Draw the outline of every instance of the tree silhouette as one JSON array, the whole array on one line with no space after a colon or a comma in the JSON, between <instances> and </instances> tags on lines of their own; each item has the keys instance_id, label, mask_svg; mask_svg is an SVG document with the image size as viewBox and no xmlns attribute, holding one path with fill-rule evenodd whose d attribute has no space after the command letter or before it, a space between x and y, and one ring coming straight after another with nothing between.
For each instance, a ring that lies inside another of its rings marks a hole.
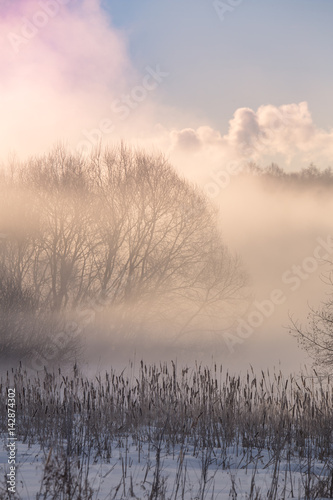
<instances>
[{"instance_id":1,"label":"tree silhouette","mask_svg":"<svg viewBox=\"0 0 333 500\"><path fill-rule=\"evenodd\" d=\"M32 159L18 166L11 175L7 175L2 185L1 218L2 230L7 236L0 250L0 270L4 280L10 280L16 286L18 303L22 294L29 295L36 311L64 312L96 302L107 308L120 311L134 323L167 321L177 336L183 336L195 326L201 328L222 315L241 297L246 278L237 257L231 255L222 241L215 210L198 188L181 178L162 155L152 155L121 146L97 152L88 158L75 155L58 146L52 153Z\"/></svg>"}]
</instances>

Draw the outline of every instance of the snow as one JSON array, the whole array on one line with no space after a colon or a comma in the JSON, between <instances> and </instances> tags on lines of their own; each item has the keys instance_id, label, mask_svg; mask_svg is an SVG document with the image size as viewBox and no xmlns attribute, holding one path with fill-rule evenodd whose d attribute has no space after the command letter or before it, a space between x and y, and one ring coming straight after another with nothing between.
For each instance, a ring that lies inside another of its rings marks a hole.
<instances>
[{"instance_id":1,"label":"snow","mask_svg":"<svg viewBox=\"0 0 333 500\"><path fill-rule=\"evenodd\" d=\"M226 453L219 449L209 450L197 450L191 445L182 448L178 445L170 448L165 443L160 446L160 492L158 498L173 499L182 498L190 500L199 499L216 499L225 500L233 498L242 499L250 498L251 483L254 479L254 490L260 496L252 498L267 498L268 493L274 486L274 471L277 463L279 468L276 475L276 490L272 498L302 498L308 465L306 459L301 459L296 455L288 460L283 452L277 461L270 451L252 449L252 453L232 447L226 448ZM139 443L131 437L113 441L112 456L103 460L99 459L95 461L93 451L89 457L80 457L80 466L87 471L90 485L93 490L92 499L97 500L108 499L149 498L156 477L159 443ZM49 455L49 449L42 450L39 445L17 442L17 463L16 490L19 499L26 500L37 499L36 495L46 489L43 483L44 465ZM323 464L317 460L312 462L311 471L319 477L322 473ZM7 452L5 444L0 452L1 469L7 470ZM77 470L78 457L72 456L73 476ZM51 457L56 454L56 450L51 450ZM206 476L205 471L203 463L207 463Z\"/></svg>"}]
</instances>

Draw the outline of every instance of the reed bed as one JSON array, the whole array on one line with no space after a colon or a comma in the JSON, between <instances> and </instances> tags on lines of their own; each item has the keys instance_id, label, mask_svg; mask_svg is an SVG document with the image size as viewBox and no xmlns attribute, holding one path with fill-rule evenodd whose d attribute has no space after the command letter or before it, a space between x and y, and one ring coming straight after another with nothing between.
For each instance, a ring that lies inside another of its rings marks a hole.
<instances>
[{"instance_id":1,"label":"reed bed","mask_svg":"<svg viewBox=\"0 0 333 500\"><path fill-rule=\"evenodd\" d=\"M164 435L173 446L189 442L201 449L205 447L226 447L234 445L244 448L263 448L275 450L288 443L300 452L306 445L311 445L315 457L328 456L332 450L333 424L333 388L331 376L321 380L316 374L284 377L282 373L261 372L259 376L252 370L243 377L223 372L223 368L215 365L212 369L198 365L194 368L177 369L175 364L147 365L142 362L136 375L132 364L128 370L128 375L111 371L92 379L82 376L76 367L70 375L45 370L31 378L21 366L0 379L1 418L0 422L2 431L6 432L6 388L14 384L17 396L17 432L20 439L49 446L58 440L69 439L71 443L81 442L84 435L91 435L97 452L103 455L108 452L109 443L115 438L127 435L148 440L163 429Z\"/></svg>"}]
</instances>

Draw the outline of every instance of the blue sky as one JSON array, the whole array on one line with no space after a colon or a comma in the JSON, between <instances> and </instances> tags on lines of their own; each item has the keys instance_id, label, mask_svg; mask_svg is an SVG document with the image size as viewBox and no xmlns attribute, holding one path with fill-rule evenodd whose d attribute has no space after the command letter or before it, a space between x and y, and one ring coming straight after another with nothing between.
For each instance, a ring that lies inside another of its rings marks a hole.
<instances>
[{"instance_id":1,"label":"blue sky","mask_svg":"<svg viewBox=\"0 0 333 500\"><path fill-rule=\"evenodd\" d=\"M167 104L193 113L199 118L225 133L228 122L237 108L248 107L255 109L262 104L272 104L277 106L294 102L307 101L315 123L319 127L330 128L332 124L332 65L331 61L333 4L330 0L278 0L243 0L233 11L226 14L223 23L219 18L211 0L140 0L105 0L102 5L111 12L113 23L126 32L133 64L140 70L148 63L158 63L171 73L164 88L163 100Z\"/></svg>"}]
</instances>

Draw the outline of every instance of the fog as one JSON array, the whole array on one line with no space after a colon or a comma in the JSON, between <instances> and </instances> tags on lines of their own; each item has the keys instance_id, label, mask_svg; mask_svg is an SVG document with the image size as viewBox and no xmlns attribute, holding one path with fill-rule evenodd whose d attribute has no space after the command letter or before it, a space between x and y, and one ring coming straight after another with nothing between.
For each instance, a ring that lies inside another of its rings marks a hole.
<instances>
[{"instance_id":1,"label":"fog","mask_svg":"<svg viewBox=\"0 0 333 500\"><path fill-rule=\"evenodd\" d=\"M133 150L122 145L84 159L61 148L26 162L13 164L2 177L1 226L1 304L3 331L1 352L9 360L24 357L29 369L40 369L45 364L79 361L89 367L124 366L133 358L154 362L176 359L180 364L221 362L232 370L245 371L250 364L256 368L279 366L285 371L297 369L311 362L290 333L291 318L306 324L309 307L318 308L332 290L324 280L331 268L332 255L331 222L333 178L331 173L311 167L296 174L288 174L275 166L265 170L253 165L228 177L225 169L214 173L215 188L211 177L200 186L184 180L164 157Z\"/></svg>"},{"instance_id":2,"label":"fog","mask_svg":"<svg viewBox=\"0 0 333 500\"><path fill-rule=\"evenodd\" d=\"M284 302L276 306L273 313L254 331L253 335L242 344L235 347L237 363L241 361L269 365L279 362L291 368L305 362L306 358L303 352L297 348L295 339L289 335L290 315L306 324L309 305L317 308L332 290L325 279L331 268L327 261L332 261L332 221L331 216L333 207L332 188L323 180L317 183L314 178L304 182L300 176L297 180L273 178L268 180L246 175L232 178L216 199L219 206L222 231L229 246L240 254L252 278L252 284L255 300L261 302L269 299L273 289L282 290Z\"/></svg>"},{"instance_id":3,"label":"fog","mask_svg":"<svg viewBox=\"0 0 333 500\"><path fill-rule=\"evenodd\" d=\"M281 179L273 177L265 178L250 174L242 174L229 177L228 183L224 182L226 177L220 174L224 184L219 186L210 201L218 206L219 221L224 240L231 251L239 254L250 278L247 299L238 309L239 318L246 322L248 335L244 339L235 333L240 320L236 320L233 328L221 329L213 345L209 342L197 345L189 337L187 348L179 345L175 347L164 341L155 345L153 341L148 349L140 350L140 345L135 346L136 356L147 355L154 359L177 357L180 362L192 363L194 359L201 360L208 364L217 361L235 370L246 371L250 364L257 369L275 366L287 371L298 370L304 366L311 367L312 361L298 345L295 337L291 335L291 317L306 326L310 308L319 308L332 292L327 280L331 267L333 249L332 244L332 182L310 178L306 180L304 176L295 174L294 178ZM120 349L124 365L132 352L128 344ZM248 316L257 311L266 311L252 318L259 326L249 327ZM271 298L275 290L279 290L279 303L272 305ZM213 179L207 176L207 182L200 182L204 190ZM229 332L237 337L228 337Z\"/></svg>"},{"instance_id":4,"label":"fog","mask_svg":"<svg viewBox=\"0 0 333 500\"><path fill-rule=\"evenodd\" d=\"M3 3L0 24L4 46L0 56L1 65L5 70L0 84L2 113L0 158L7 175L27 172L34 163L48 165L47 153L60 141L74 154L77 167L102 146L118 144L120 140L147 152L162 152L181 178L206 197L211 210L216 209L227 263L241 258L243 271L248 274L248 282L238 297L196 321L196 331L175 337L175 324L192 315L189 303L194 292L187 283L187 302L170 295L155 307L160 297L150 293L131 317L129 326L115 307L107 315L94 303L82 303L78 314L90 319L86 323L76 318L86 342L86 351L96 364L125 363L134 356L155 360L174 358L191 364L195 359L209 363L214 359L240 371L250 363L259 367L281 363L285 370L297 368L309 360L289 332L290 316L305 322L310 305L317 308L331 289L322 282L330 267L326 261L331 259L332 182L330 174L296 174L313 162L323 171L329 166L332 153L332 130L322 130L314 122L307 101L287 103L280 105L264 104L255 110L245 107L235 109L227 130L219 131L210 120L165 105L163 99L164 85L175 76L159 61L148 61L141 69L134 66L130 58L128 34L116 28L98 0L59 2L57 11L46 12L32 0ZM12 191L3 183L2 210L0 214L2 242L10 235L15 239L23 230L39 224L38 211L31 213L31 201L41 196L37 185L33 195L28 184L15 189L15 203L8 201ZM268 165L276 161L290 177L277 172L269 176L242 173L248 164ZM160 310L148 330L133 324L151 309ZM243 338L236 333L240 320L245 321L253 311L257 317L258 327L244 326ZM190 212L203 222L206 206L202 201ZM66 196L62 208L74 221L77 214ZM96 283L101 277L93 261L89 262ZM203 249L203 240L195 240L190 252ZM177 215L184 224L189 213L179 215L183 208L177 205ZM118 213L125 213L131 203L117 205ZM206 275L214 275L214 265L209 269L206 250ZM94 229L91 225L88 240L92 249ZM86 257L84 244L80 251L81 265ZM119 257L124 273L128 278L129 269ZM103 207L94 210L94 225ZM60 270L56 267L53 278L58 284ZM126 217L131 230L132 207ZM44 281L43 297L47 299L49 291ZM167 245L158 248L165 259ZM28 280L43 280L32 272ZM84 196L80 201L80 210L86 209ZM75 267L76 276L72 288L77 286L79 275ZM27 160L42 154L47 154L43 159ZM91 299L94 291L93 287L85 292ZM199 266L200 254L191 262ZM27 271L14 262L22 275ZM127 251L134 240L127 239ZM26 253L24 265L32 258ZM277 303L270 307L272 296ZM98 164L98 155L91 164ZM61 301L67 300L65 291ZM170 201L169 210L175 209Z\"/></svg>"}]
</instances>

